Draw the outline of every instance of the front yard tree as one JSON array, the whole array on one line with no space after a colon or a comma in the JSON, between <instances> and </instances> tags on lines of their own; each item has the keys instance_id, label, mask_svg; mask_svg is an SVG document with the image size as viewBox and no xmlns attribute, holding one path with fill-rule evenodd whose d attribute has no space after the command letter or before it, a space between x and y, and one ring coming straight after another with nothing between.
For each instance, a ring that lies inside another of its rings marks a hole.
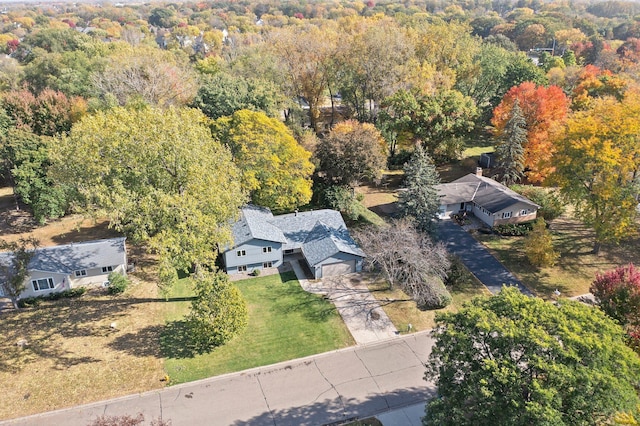
<instances>
[{"instance_id":1,"label":"front yard tree","mask_svg":"<svg viewBox=\"0 0 640 426\"><path fill-rule=\"evenodd\" d=\"M319 162L319 171L323 172L330 184L341 184L356 187L363 179L379 179L386 165L386 144L379 131L371 123L359 123L353 119L337 124L328 135L318 143L315 154Z\"/></svg>"},{"instance_id":2,"label":"front yard tree","mask_svg":"<svg viewBox=\"0 0 640 426\"><path fill-rule=\"evenodd\" d=\"M636 340L636 344L640 343L640 271L632 263L597 275L591 286L590 291L595 297L598 302L601 309L612 318L616 320L622 325L627 328L628 333Z\"/></svg>"},{"instance_id":3,"label":"front yard tree","mask_svg":"<svg viewBox=\"0 0 640 426\"><path fill-rule=\"evenodd\" d=\"M358 230L355 234L356 239L367 254L365 266L368 270L380 271L389 284L390 288L398 287L415 300L418 306L432 309L446 307L451 301L451 296L444 284L450 266L450 262L445 248L441 243L435 244L427 235L415 228L414 224L409 219L401 219L381 228L372 226Z\"/></svg>"},{"instance_id":4,"label":"front yard tree","mask_svg":"<svg viewBox=\"0 0 640 426\"><path fill-rule=\"evenodd\" d=\"M555 156L556 173L555 178L565 196L576 205L576 216L595 230L594 253L598 253L602 244L618 242L636 231L637 179L640 168L640 145L637 138L640 133L640 101L637 93L628 93L621 103L612 98L597 98L592 100L591 107L583 111L576 112L568 121L563 134L557 144L558 150Z\"/></svg>"},{"instance_id":5,"label":"front yard tree","mask_svg":"<svg viewBox=\"0 0 640 426\"><path fill-rule=\"evenodd\" d=\"M434 221L437 217L440 205L438 191L436 187L440 182L440 178L432 159L420 144L418 144L410 160L404 167L405 177L404 183L406 190L399 193L398 200L398 206L402 216L410 216L414 217L418 228L423 231L432 232L434 228Z\"/></svg>"},{"instance_id":6,"label":"front yard tree","mask_svg":"<svg viewBox=\"0 0 640 426\"><path fill-rule=\"evenodd\" d=\"M124 233L135 242L147 244L153 251L159 254L161 281L169 285L177 278L176 270L188 270L195 264L214 264L217 247L230 241L230 223L246 200L241 184L241 175L232 161L229 150L213 139L206 123L207 119L199 110L168 108L164 110L148 107L134 109L116 108L83 118L73 126L69 136L60 137L52 149L53 164L52 173L55 182L73 188L74 205L78 211L97 217L106 216L115 229Z\"/></svg>"},{"instance_id":7,"label":"front yard tree","mask_svg":"<svg viewBox=\"0 0 640 426\"><path fill-rule=\"evenodd\" d=\"M540 217L534 224L532 230L526 238L525 243L525 249L526 257L533 266L540 267L549 267L554 265L558 257L558 253L554 250L552 236L547 228L544 218Z\"/></svg>"},{"instance_id":8,"label":"front yard tree","mask_svg":"<svg viewBox=\"0 0 640 426\"><path fill-rule=\"evenodd\" d=\"M212 127L214 136L229 147L233 156L233 161L242 173L241 181L244 188L250 195L251 201L255 204L269 208L274 211L287 211L308 203L312 194L311 188L312 184L311 177L314 167L310 160L311 154L298 144L288 128L278 119L267 117L264 113L245 110L239 110L229 117L218 118Z\"/></svg>"},{"instance_id":9,"label":"front yard tree","mask_svg":"<svg viewBox=\"0 0 640 426\"><path fill-rule=\"evenodd\" d=\"M191 311L187 318L195 351L199 353L209 352L217 346L224 344L246 328L248 321L248 309L245 301L239 290L230 282L227 274L221 272L213 273L202 271L197 271L193 281L195 296L191 306Z\"/></svg>"},{"instance_id":10,"label":"front yard tree","mask_svg":"<svg viewBox=\"0 0 640 426\"><path fill-rule=\"evenodd\" d=\"M5 295L10 298L14 308L18 309L18 299L20 295L25 288L25 281L29 275L28 270L28 265L32 258L39 243L36 239L32 238L22 239L11 242L0 240L0 250L4 251L11 252L12 256L6 258L6 261L0 260L0 273L4 279L0 284Z\"/></svg>"},{"instance_id":11,"label":"front yard tree","mask_svg":"<svg viewBox=\"0 0 640 426\"><path fill-rule=\"evenodd\" d=\"M607 423L616 412L634 409L640 401L635 390L640 377L640 359L625 343L624 333L621 327L602 312L577 302L563 299L554 304L521 294L516 288L506 287L497 296L476 298L457 313L438 314L433 335L437 340L429 358L425 379L436 380L439 395L427 404L424 424L451 425L471 424L484 425L590 425Z\"/></svg>"},{"instance_id":12,"label":"front yard tree","mask_svg":"<svg viewBox=\"0 0 640 426\"><path fill-rule=\"evenodd\" d=\"M521 180L524 175L524 147L527 143L527 134L526 123L520 107L518 99L516 99L508 120L505 126L502 139L498 143L496 149L496 155L501 171L501 181L506 185L511 185Z\"/></svg>"}]
</instances>

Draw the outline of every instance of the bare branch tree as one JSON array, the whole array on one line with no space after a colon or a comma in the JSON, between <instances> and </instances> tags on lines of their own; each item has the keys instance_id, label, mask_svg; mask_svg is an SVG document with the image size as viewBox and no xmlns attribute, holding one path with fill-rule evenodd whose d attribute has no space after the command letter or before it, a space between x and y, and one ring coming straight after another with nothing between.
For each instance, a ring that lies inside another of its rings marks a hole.
<instances>
[{"instance_id":1,"label":"bare branch tree","mask_svg":"<svg viewBox=\"0 0 640 426\"><path fill-rule=\"evenodd\" d=\"M440 243L433 243L429 236L417 230L413 222L407 219L394 221L388 226L380 228L371 226L355 232L355 237L368 256L365 265L365 269L382 272L389 283L390 288L397 286L414 299L419 306L429 308L438 308L446 306L451 300L451 296L442 281L447 277L450 264L445 247Z\"/></svg>"}]
</instances>

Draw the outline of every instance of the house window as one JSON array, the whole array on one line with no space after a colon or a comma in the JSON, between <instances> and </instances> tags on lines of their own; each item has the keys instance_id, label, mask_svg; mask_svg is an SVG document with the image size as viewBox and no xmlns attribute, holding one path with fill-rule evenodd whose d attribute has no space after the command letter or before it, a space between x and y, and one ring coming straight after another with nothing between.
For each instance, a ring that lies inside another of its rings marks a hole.
<instances>
[{"instance_id":1,"label":"house window","mask_svg":"<svg viewBox=\"0 0 640 426\"><path fill-rule=\"evenodd\" d=\"M271 268L272 266L272 262L264 262L263 264L263 268Z\"/></svg>"},{"instance_id":2,"label":"house window","mask_svg":"<svg viewBox=\"0 0 640 426\"><path fill-rule=\"evenodd\" d=\"M503 212L502 215L502 219L504 219L511 218L512 214L512 212L510 211L508 212Z\"/></svg>"},{"instance_id":3,"label":"house window","mask_svg":"<svg viewBox=\"0 0 640 426\"><path fill-rule=\"evenodd\" d=\"M76 277L80 277L85 276L87 275L87 271L83 269L84 270L76 270L74 273Z\"/></svg>"},{"instance_id":4,"label":"house window","mask_svg":"<svg viewBox=\"0 0 640 426\"><path fill-rule=\"evenodd\" d=\"M111 272L113 271L113 267L111 266L105 266L107 267L102 267L102 272L104 273Z\"/></svg>"},{"instance_id":5,"label":"house window","mask_svg":"<svg viewBox=\"0 0 640 426\"><path fill-rule=\"evenodd\" d=\"M53 278L42 278L44 279L40 279L32 280L32 284L34 291L40 291L44 290L53 289L54 287L54 283Z\"/></svg>"},{"instance_id":6,"label":"house window","mask_svg":"<svg viewBox=\"0 0 640 426\"><path fill-rule=\"evenodd\" d=\"M263 247L263 253L271 253L272 251L272 247L270 246L266 246L268 247Z\"/></svg>"},{"instance_id":7,"label":"house window","mask_svg":"<svg viewBox=\"0 0 640 426\"><path fill-rule=\"evenodd\" d=\"M245 272L247 271L247 267L246 265L242 265L237 267L238 272Z\"/></svg>"},{"instance_id":8,"label":"house window","mask_svg":"<svg viewBox=\"0 0 640 426\"><path fill-rule=\"evenodd\" d=\"M238 257L246 256L246 251L244 250L237 250L237 252L236 252Z\"/></svg>"},{"instance_id":9,"label":"house window","mask_svg":"<svg viewBox=\"0 0 640 426\"><path fill-rule=\"evenodd\" d=\"M522 211L521 209L520 215L522 216L526 216L528 213L529 212L525 209L523 209Z\"/></svg>"}]
</instances>

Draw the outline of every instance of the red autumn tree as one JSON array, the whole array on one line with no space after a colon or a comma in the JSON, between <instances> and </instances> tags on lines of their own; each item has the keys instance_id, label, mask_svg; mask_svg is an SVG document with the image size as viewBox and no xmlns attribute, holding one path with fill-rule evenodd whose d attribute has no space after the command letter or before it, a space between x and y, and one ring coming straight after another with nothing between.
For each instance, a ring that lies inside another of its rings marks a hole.
<instances>
[{"instance_id":1,"label":"red autumn tree","mask_svg":"<svg viewBox=\"0 0 640 426\"><path fill-rule=\"evenodd\" d=\"M625 328L634 341L636 347L640 342L640 270L636 268L632 263L597 275L590 289L599 303L600 307L606 314L620 322Z\"/></svg>"},{"instance_id":2,"label":"red autumn tree","mask_svg":"<svg viewBox=\"0 0 640 426\"><path fill-rule=\"evenodd\" d=\"M627 88L627 82L622 78L613 74L610 70L605 70L593 65L587 65L580 72L574 88L572 91L572 101L571 108L574 110L583 110L587 109L594 98L608 96L612 96L621 101Z\"/></svg>"},{"instance_id":3,"label":"red autumn tree","mask_svg":"<svg viewBox=\"0 0 640 426\"><path fill-rule=\"evenodd\" d=\"M531 82L524 82L518 86L512 87L504 96L501 102L493 111L492 123L495 128L495 133L498 138L502 137L516 99L517 99L526 123L527 135L527 142L524 146L524 164L529 182L542 182L553 170L550 160L555 150L552 140L555 133L563 123L568 113L569 99L558 86L543 87Z\"/></svg>"}]
</instances>

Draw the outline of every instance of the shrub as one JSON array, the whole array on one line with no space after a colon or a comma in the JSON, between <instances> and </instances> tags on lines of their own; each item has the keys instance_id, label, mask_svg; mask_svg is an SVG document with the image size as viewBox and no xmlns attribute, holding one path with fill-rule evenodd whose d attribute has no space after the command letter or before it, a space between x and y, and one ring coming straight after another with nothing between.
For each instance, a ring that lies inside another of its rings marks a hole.
<instances>
[{"instance_id":1,"label":"shrub","mask_svg":"<svg viewBox=\"0 0 640 426\"><path fill-rule=\"evenodd\" d=\"M599 304L600 308L609 316L619 321L622 326L630 325L640 326L640 271L632 264L625 266L621 266L616 269L597 274L595 279L591 286L590 290L594 295Z\"/></svg>"},{"instance_id":2,"label":"shrub","mask_svg":"<svg viewBox=\"0 0 640 426\"><path fill-rule=\"evenodd\" d=\"M519 224L506 224L498 225L493 228L495 232L501 235L506 236L523 236L528 235L533 228L532 223L521 223Z\"/></svg>"},{"instance_id":3,"label":"shrub","mask_svg":"<svg viewBox=\"0 0 640 426\"><path fill-rule=\"evenodd\" d=\"M527 258L532 265L538 267L549 267L554 265L559 256L557 252L554 250L552 238L546 226L546 222L543 218L539 218L533 227L533 229L527 238L525 244L525 253Z\"/></svg>"},{"instance_id":4,"label":"shrub","mask_svg":"<svg viewBox=\"0 0 640 426\"><path fill-rule=\"evenodd\" d=\"M31 307L35 307L40 305L44 301L53 301L65 298L73 298L81 296L86 293L86 287L79 287L59 292L49 293L48 295L42 296L23 298L18 301L18 305L20 308Z\"/></svg>"},{"instance_id":5,"label":"shrub","mask_svg":"<svg viewBox=\"0 0 640 426\"><path fill-rule=\"evenodd\" d=\"M442 280L438 277L433 276L425 278L427 284L421 287L420 292L414 292L412 295L418 306L422 309L441 309L449 305L452 300L452 296L445 286Z\"/></svg>"},{"instance_id":6,"label":"shrub","mask_svg":"<svg viewBox=\"0 0 640 426\"><path fill-rule=\"evenodd\" d=\"M254 269L251 273L251 275L256 276L256 277L260 275L261 273L260 269Z\"/></svg>"},{"instance_id":7,"label":"shrub","mask_svg":"<svg viewBox=\"0 0 640 426\"><path fill-rule=\"evenodd\" d=\"M454 288L462 286L466 284L468 280L469 273L467 269L462 262L459 257L451 255L449 256L450 264L450 268L448 272L447 276L445 280L445 284L447 287Z\"/></svg>"},{"instance_id":8,"label":"shrub","mask_svg":"<svg viewBox=\"0 0 640 426\"><path fill-rule=\"evenodd\" d=\"M555 190L547 189L538 187L523 185L512 185L511 189L526 197L535 203L539 205L538 216L544 218L547 222L555 219L565 212L565 205Z\"/></svg>"},{"instance_id":9,"label":"shrub","mask_svg":"<svg viewBox=\"0 0 640 426\"><path fill-rule=\"evenodd\" d=\"M111 272L108 277L109 284L108 288L108 292L110 295L114 295L122 293L126 290L130 283L129 279L125 276L117 272Z\"/></svg>"}]
</instances>

